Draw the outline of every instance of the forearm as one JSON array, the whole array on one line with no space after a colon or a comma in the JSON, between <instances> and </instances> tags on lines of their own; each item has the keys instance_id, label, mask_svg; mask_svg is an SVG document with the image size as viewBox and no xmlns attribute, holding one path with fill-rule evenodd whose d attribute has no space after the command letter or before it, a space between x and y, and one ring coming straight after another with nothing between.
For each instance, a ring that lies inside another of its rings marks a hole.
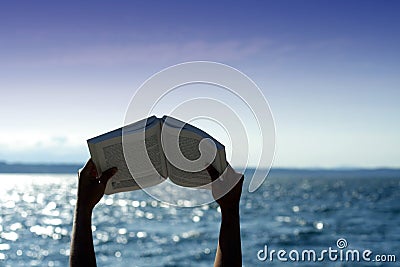
<instances>
[{"instance_id":1,"label":"forearm","mask_svg":"<svg viewBox=\"0 0 400 267\"><path fill-rule=\"evenodd\" d=\"M89 267L96 266L96 261L93 243L92 236L91 223L91 219L92 211L87 209L81 208L78 202L75 211L73 226L72 235L70 254L70 267L88 266Z\"/></svg>"},{"instance_id":2,"label":"forearm","mask_svg":"<svg viewBox=\"0 0 400 267\"><path fill-rule=\"evenodd\" d=\"M241 242L240 231L240 227L239 206L233 208L227 209L221 209L222 218L219 238L216 256L214 264L215 267L226 266L242 266Z\"/></svg>"}]
</instances>

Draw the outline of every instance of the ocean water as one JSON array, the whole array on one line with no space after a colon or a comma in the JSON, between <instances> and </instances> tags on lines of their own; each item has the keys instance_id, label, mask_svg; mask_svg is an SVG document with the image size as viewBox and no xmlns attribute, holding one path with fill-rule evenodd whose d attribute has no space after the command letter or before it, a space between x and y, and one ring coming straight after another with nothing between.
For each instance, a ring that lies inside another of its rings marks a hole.
<instances>
[{"instance_id":1,"label":"ocean water","mask_svg":"<svg viewBox=\"0 0 400 267\"><path fill-rule=\"evenodd\" d=\"M247 180L244 186L241 204L241 226L243 261L244 266L389 266L398 266L400 259L400 179L398 175L381 177L377 174L365 175L365 172L347 174L325 171L311 173L296 171L273 172L259 190L253 193L247 192ZM193 208L180 208L166 205L156 201L143 192L131 192L105 196L95 210L93 216L93 234L98 266L212 266L219 232L220 213L215 203ZM76 175L32 174L0 174L0 266L67 266L74 205L76 200ZM311 249L319 252L330 247L339 251L336 241L341 238L346 239L347 247L341 250L351 249L362 251L371 250L373 255L394 255L397 262L360 262L325 259L321 262L300 261L296 262L282 262L275 258L262 261L257 257L258 252L268 246L268 254L271 250L300 251Z\"/></svg>"}]
</instances>

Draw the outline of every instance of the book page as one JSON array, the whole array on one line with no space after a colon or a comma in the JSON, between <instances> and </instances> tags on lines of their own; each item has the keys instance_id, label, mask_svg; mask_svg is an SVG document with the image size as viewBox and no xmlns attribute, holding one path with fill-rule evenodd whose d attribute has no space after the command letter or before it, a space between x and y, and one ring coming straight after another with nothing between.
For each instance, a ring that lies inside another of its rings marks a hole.
<instances>
[{"instance_id":1,"label":"book page","mask_svg":"<svg viewBox=\"0 0 400 267\"><path fill-rule=\"evenodd\" d=\"M160 142L160 126L158 125L146 130L145 136L145 140L143 140L143 134L138 135L134 135L130 134L123 137L124 141L125 154L128 165L133 175L141 176L146 175L150 173L157 173L164 177L167 177L167 171L164 156L161 147Z\"/></svg>"},{"instance_id":2,"label":"book page","mask_svg":"<svg viewBox=\"0 0 400 267\"><path fill-rule=\"evenodd\" d=\"M160 124L159 122L146 129L144 141L143 130L130 133L124 136L124 147L122 143L122 136L115 137L108 140L102 141L94 145L89 143L89 148L95 146L95 149L90 149L96 165L102 171L112 167L117 167L118 171L110 180L107 184L105 193L110 194L118 192L138 190L138 189L155 185L164 181L167 174L166 166L162 152L160 148ZM93 155L92 150L96 152L96 155Z\"/></svg>"},{"instance_id":3,"label":"book page","mask_svg":"<svg viewBox=\"0 0 400 267\"><path fill-rule=\"evenodd\" d=\"M192 161L199 160L201 156L204 160L198 163L199 171L189 171L190 169L181 168L175 164L171 163L182 162L182 160L178 157L167 158L168 177L176 184L187 187L195 187L207 185L213 181L205 168L211 163L221 174L226 166L225 151L220 145L219 150L215 151L216 147L210 143L212 140L208 139L208 141L203 144L205 149L202 152L206 155L201 155L199 147L201 142L205 137L186 129L182 129L179 134L179 140L178 138L180 153L188 160ZM162 141L164 150L172 149L177 140L177 133L175 128L164 125L165 134ZM170 163L168 159L173 160ZM174 157L177 153L173 153ZM216 155L211 153L216 152Z\"/></svg>"},{"instance_id":4,"label":"book page","mask_svg":"<svg viewBox=\"0 0 400 267\"><path fill-rule=\"evenodd\" d=\"M118 168L118 172L111 178L106 187L106 194L110 194L116 192L134 190L141 189L131 175L127 165L124 157L122 144L122 140L123 139L119 138L118 142L114 144L106 144L101 148L103 152L104 158L104 163L105 169L109 168L114 166Z\"/></svg>"}]
</instances>

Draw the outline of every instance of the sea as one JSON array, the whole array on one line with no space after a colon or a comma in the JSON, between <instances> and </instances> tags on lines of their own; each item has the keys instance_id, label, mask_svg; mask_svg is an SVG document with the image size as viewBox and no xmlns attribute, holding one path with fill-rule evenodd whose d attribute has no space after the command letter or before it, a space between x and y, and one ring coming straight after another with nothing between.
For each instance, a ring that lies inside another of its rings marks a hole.
<instances>
[{"instance_id":1,"label":"sea","mask_svg":"<svg viewBox=\"0 0 400 267\"><path fill-rule=\"evenodd\" d=\"M400 171L370 170L272 170L263 184L257 191L251 193L247 190L250 179L246 178L240 205L243 266L399 266L400 256ZM142 191L134 191L105 196L94 210L92 231L98 266L212 266L216 250L221 215L217 203L211 203L195 207L176 207L157 201ZM77 174L0 174L0 266L68 266L74 206L76 202ZM255 170L246 170L246 177L250 177Z\"/></svg>"}]
</instances>

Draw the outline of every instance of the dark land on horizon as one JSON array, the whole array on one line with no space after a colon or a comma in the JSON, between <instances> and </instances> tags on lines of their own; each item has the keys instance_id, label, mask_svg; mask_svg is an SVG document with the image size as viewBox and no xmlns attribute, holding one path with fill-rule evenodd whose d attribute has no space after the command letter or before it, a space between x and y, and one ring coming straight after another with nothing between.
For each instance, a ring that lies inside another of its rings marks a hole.
<instances>
[{"instance_id":1,"label":"dark land on horizon","mask_svg":"<svg viewBox=\"0 0 400 267\"><path fill-rule=\"evenodd\" d=\"M61 173L59 174L66 173L77 173L78 170L83 167L83 164L50 164L52 163L47 164L31 163L33 164L25 163L8 163L0 161L0 173Z\"/></svg>"},{"instance_id":2,"label":"dark land on horizon","mask_svg":"<svg viewBox=\"0 0 400 267\"><path fill-rule=\"evenodd\" d=\"M400 169L396 168L288 168L272 167L270 171L270 175L291 175L296 174L296 176L318 176L322 178L327 177L352 177L356 176L363 177L382 177L380 178L389 177L400 178ZM0 161L0 173L43 173L66 174L76 173L85 164L54 164L48 163L44 164L34 163L30 164L26 163L8 163ZM250 173L254 172L254 168L247 168Z\"/></svg>"}]
</instances>

